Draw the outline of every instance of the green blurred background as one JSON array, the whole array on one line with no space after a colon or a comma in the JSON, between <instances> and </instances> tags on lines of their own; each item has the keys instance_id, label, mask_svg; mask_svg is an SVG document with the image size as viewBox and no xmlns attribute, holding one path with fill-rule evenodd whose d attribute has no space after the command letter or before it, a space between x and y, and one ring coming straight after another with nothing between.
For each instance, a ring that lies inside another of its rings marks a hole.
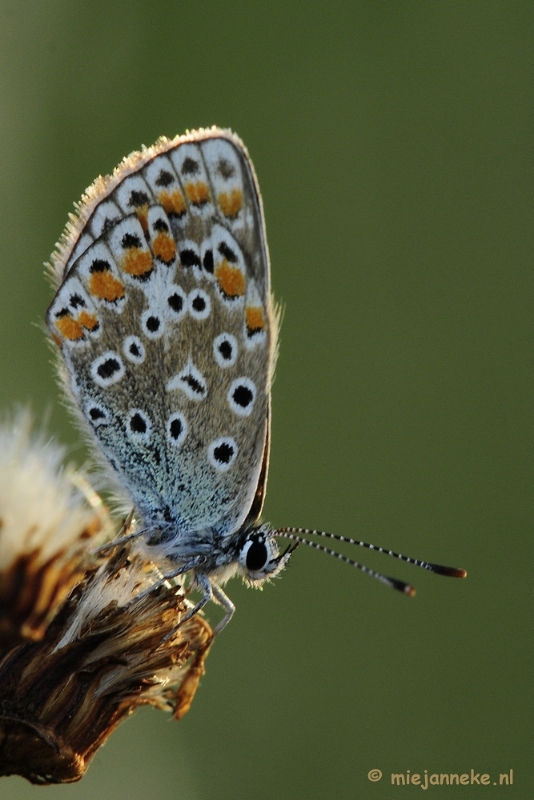
<instances>
[{"instance_id":1,"label":"green blurred background","mask_svg":"<svg viewBox=\"0 0 534 800\"><path fill-rule=\"evenodd\" d=\"M312 526L369 540L413 555L469 569L467 581L446 580L368 553L366 563L414 583L419 594L411 601L336 561L301 547L281 580L260 594L233 582L227 587L238 613L209 656L208 670L189 716L176 725L164 714L146 710L125 723L96 757L86 777L76 786L41 789L14 777L0 780L0 799L57 798L220 800L242 798L393 798L416 790L390 787L390 772L488 772L493 778L513 768L514 786L486 788L486 794L520 798L532 797L532 750L527 673L532 576L530 323L531 243L526 224L531 195L533 5L525 2L391 2L344 0L308 3L180 0L0 0L1 374L1 407L28 400L39 416L50 410L50 428L71 446L71 456L81 463L86 455L60 401L40 324L51 295L41 269L84 187L143 143L215 123L233 128L245 140L255 164L264 198L275 292L286 306L274 398L272 461L265 517L275 524ZM472 796L480 787L431 787L433 797ZM367 772L382 769L383 781L370 784Z\"/></svg>"}]
</instances>

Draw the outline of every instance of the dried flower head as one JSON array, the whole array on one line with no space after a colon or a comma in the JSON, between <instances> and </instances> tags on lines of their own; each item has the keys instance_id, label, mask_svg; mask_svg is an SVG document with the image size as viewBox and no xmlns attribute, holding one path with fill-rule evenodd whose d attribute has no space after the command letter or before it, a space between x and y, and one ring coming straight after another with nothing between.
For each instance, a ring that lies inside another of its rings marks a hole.
<instances>
[{"instance_id":1,"label":"dried flower head","mask_svg":"<svg viewBox=\"0 0 534 800\"><path fill-rule=\"evenodd\" d=\"M65 473L61 466L63 449L30 434L30 415L21 413L12 424L0 428L0 630L4 637L0 645L0 775L20 774L34 783L70 782L81 779L92 756L123 718L145 703L172 712L177 720L187 711L195 694L212 638L211 628L198 614L179 624L191 606L182 587L162 582L160 572L142 553L127 546L96 555L92 537L109 522L106 512L88 485L82 493L75 487L83 482L79 475Z\"/></svg>"},{"instance_id":2,"label":"dried flower head","mask_svg":"<svg viewBox=\"0 0 534 800\"><path fill-rule=\"evenodd\" d=\"M0 426L0 646L26 639L38 640L43 636L47 626L70 591L83 574L83 564L88 548L88 540L103 528L107 518L99 498L87 489L87 497L76 487L73 473L63 469L64 448L40 435L31 435L31 418L28 411L20 411L13 419Z\"/></svg>"}]
</instances>

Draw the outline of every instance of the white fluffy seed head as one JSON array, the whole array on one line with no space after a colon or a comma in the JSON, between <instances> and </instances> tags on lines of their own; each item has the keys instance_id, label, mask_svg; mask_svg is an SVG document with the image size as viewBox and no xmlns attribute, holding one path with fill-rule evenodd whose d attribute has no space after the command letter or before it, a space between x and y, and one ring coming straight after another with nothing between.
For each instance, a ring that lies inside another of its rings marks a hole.
<instances>
[{"instance_id":1,"label":"white fluffy seed head","mask_svg":"<svg viewBox=\"0 0 534 800\"><path fill-rule=\"evenodd\" d=\"M139 557L130 562L127 569L111 570L107 562L100 567L93 580L87 584L87 588L81 596L75 612L71 618L70 624L56 647L58 650L79 639L85 629L90 629L91 621L95 619L106 609L113 607L122 608L133 600L139 593L148 588L156 581L147 569L147 562Z\"/></svg>"},{"instance_id":2,"label":"white fluffy seed head","mask_svg":"<svg viewBox=\"0 0 534 800\"><path fill-rule=\"evenodd\" d=\"M31 415L27 410L23 410L0 425L0 572L5 572L18 558L28 556L41 564L71 549L79 539L99 527L97 500L89 487L82 484L84 480L63 469L64 448L42 435L31 433Z\"/></svg>"}]
</instances>

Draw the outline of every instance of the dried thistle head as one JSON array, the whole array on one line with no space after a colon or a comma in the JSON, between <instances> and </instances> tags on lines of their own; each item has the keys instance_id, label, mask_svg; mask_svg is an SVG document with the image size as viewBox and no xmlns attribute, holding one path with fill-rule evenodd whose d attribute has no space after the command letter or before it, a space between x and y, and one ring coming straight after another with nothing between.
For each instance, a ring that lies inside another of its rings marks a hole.
<instances>
[{"instance_id":1,"label":"dried thistle head","mask_svg":"<svg viewBox=\"0 0 534 800\"><path fill-rule=\"evenodd\" d=\"M0 630L4 636L0 651L0 775L20 774L35 783L74 782L82 777L92 756L123 718L145 703L173 712L177 720L188 710L199 682L212 637L211 628L198 614L178 625L191 606L182 587L162 583L157 569L142 553L125 546L96 557L92 538L106 523L107 516L87 488L82 495L72 484L80 479L66 476L61 469L62 448L31 437L29 415L19 415L13 424L0 429Z\"/></svg>"},{"instance_id":2,"label":"dried thistle head","mask_svg":"<svg viewBox=\"0 0 534 800\"><path fill-rule=\"evenodd\" d=\"M88 540L101 530L107 519L103 509L93 492L92 506L76 487L68 471L63 469L64 448L40 435L32 435L29 411L20 411L13 419L0 426L0 647L27 639L41 639L49 623L76 582L82 578L88 550Z\"/></svg>"}]
</instances>

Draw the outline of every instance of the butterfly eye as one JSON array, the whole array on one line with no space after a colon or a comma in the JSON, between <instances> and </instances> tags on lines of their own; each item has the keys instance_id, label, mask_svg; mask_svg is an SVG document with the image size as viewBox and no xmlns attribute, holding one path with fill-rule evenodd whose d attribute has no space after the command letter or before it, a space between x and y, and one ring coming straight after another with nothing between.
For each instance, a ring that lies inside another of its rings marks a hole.
<instances>
[{"instance_id":1,"label":"butterfly eye","mask_svg":"<svg viewBox=\"0 0 534 800\"><path fill-rule=\"evenodd\" d=\"M268 572L265 568L269 560L269 550L267 546L265 538L262 534L253 533L248 535L241 549L239 556L239 563L246 578L253 580L260 580L267 577Z\"/></svg>"},{"instance_id":2,"label":"butterfly eye","mask_svg":"<svg viewBox=\"0 0 534 800\"><path fill-rule=\"evenodd\" d=\"M247 569L251 572L257 572L263 569L268 560L268 551L264 541L254 540L250 544L246 552L245 561Z\"/></svg>"},{"instance_id":3,"label":"butterfly eye","mask_svg":"<svg viewBox=\"0 0 534 800\"><path fill-rule=\"evenodd\" d=\"M247 535L239 554L239 562L244 579L252 585L258 585L270 577L274 577L285 565L287 558L280 556L278 547L275 538L265 532L256 530Z\"/></svg>"}]
</instances>

